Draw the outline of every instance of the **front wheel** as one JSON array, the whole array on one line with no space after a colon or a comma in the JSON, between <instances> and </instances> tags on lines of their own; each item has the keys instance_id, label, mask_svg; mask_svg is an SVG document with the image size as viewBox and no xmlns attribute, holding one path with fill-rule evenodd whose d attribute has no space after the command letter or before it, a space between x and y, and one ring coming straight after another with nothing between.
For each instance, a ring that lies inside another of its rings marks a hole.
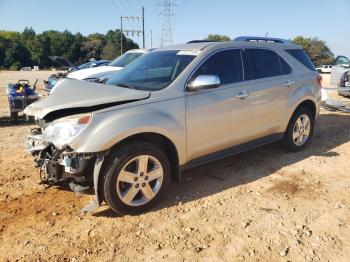
<instances>
[{"instance_id":1,"label":"front wheel","mask_svg":"<svg viewBox=\"0 0 350 262\"><path fill-rule=\"evenodd\" d=\"M170 166L169 161L164 152L157 145L143 141L138 141L127 144L112 152L107 162L107 172L104 181L104 194L105 200L112 210L121 214L138 214L150 209L156 204L166 190L170 180Z\"/></svg>"},{"instance_id":2,"label":"front wheel","mask_svg":"<svg viewBox=\"0 0 350 262\"><path fill-rule=\"evenodd\" d=\"M313 132L314 124L314 116L311 111L307 108L301 107L295 112L290 121L286 130L284 138L284 144L287 149L291 151L296 152L301 150L305 148L310 139Z\"/></svg>"}]
</instances>

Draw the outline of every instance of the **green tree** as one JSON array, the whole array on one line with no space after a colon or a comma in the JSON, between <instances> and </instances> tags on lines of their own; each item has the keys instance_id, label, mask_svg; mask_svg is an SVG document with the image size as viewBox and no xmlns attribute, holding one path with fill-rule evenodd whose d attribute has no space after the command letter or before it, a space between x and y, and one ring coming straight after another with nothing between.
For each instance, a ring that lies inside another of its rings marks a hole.
<instances>
[{"instance_id":1,"label":"green tree","mask_svg":"<svg viewBox=\"0 0 350 262\"><path fill-rule=\"evenodd\" d=\"M89 35L83 43L81 48L85 55L84 61L85 59L85 61L91 58L100 59L101 57L102 50L105 44L105 36L101 34L96 34L98 33Z\"/></svg>"},{"instance_id":2,"label":"green tree","mask_svg":"<svg viewBox=\"0 0 350 262\"><path fill-rule=\"evenodd\" d=\"M116 57L120 55L121 48L120 46L121 38L121 34L120 30L109 30L106 35L106 44L104 47L102 51L102 58L111 60L116 58ZM124 53L129 50L139 48L139 46L130 39L125 37L124 33L122 36L123 46L123 53Z\"/></svg>"},{"instance_id":3,"label":"green tree","mask_svg":"<svg viewBox=\"0 0 350 262\"><path fill-rule=\"evenodd\" d=\"M101 59L102 58L113 59L120 55L120 42L121 34L120 30L109 30L106 35L95 33L86 37L79 33L73 34L67 30L61 32L53 30L44 31L40 34L36 34L32 28L25 28L23 32L0 31L0 68L9 68L16 69L25 66L29 66L38 65L42 68L46 68L52 66L56 66L48 57L53 55L62 56L77 65L87 61L91 58ZM138 45L124 35L122 35L124 52L134 48L138 48Z\"/></svg>"},{"instance_id":4,"label":"green tree","mask_svg":"<svg viewBox=\"0 0 350 262\"><path fill-rule=\"evenodd\" d=\"M231 38L225 35L213 34L209 34L205 40L213 41L217 41L224 42L231 41Z\"/></svg>"},{"instance_id":5,"label":"green tree","mask_svg":"<svg viewBox=\"0 0 350 262\"><path fill-rule=\"evenodd\" d=\"M28 51L21 43L15 42L11 42L10 44L5 51L4 56L4 63L5 67L13 67L18 68L22 66L26 66L31 65L30 56L29 52Z\"/></svg>"},{"instance_id":6,"label":"green tree","mask_svg":"<svg viewBox=\"0 0 350 262\"><path fill-rule=\"evenodd\" d=\"M320 40L316 37L312 38L306 38L301 36L297 36L291 41L295 44L302 46L302 47L309 56L316 66L318 66L322 64L332 64L334 60L334 54L332 53L330 49L327 45L325 41Z\"/></svg>"}]
</instances>

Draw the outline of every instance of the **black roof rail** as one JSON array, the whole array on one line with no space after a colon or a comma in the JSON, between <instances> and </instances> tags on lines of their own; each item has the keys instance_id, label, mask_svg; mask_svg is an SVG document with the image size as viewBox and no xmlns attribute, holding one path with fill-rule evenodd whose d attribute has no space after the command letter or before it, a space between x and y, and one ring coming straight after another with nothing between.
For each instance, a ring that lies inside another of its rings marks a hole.
<instances>
[{"instance_id":1,"label":"black roof rail","mask_svg":"<svg viewBox=\"0 0 350 262\"><path fill-rule=\"evenodd\" d=\"M188 42L185 44L198 43L204 43L209 42L207 43L212 42L218 42L220 41L210 40L192 40Z\"/></svg>"},{"instance_id":2,"label":"black roof rail","mask_svg":"<svg viewBox=\"0 0 350 262\"><path fill-rule=\"evenodd\" d=\"M264 37L246 36L241 36L236 38L232 41L239 42L267 42L278 43L287 44L292 43L288 40L278 38Z\"/></svg>"}]
</instances>

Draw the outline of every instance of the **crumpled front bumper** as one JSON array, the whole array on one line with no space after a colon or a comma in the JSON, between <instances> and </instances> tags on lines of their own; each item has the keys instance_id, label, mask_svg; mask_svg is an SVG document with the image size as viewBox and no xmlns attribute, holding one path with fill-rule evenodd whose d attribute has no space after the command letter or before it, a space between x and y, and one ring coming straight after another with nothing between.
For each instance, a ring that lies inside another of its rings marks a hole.
<instances>
[{"instance_id":1,"label":"crumpled front bumper","mask_svg":"<svg viewBox=\"0 0 350 262\"><path fill-rule=\"evenodd\" d=\"M42 135L29 135L25 143L25 151L33 155L34 154L38 153L43 150L50 145L50 142L43 140Z\"/></svg>"}]
</instances>

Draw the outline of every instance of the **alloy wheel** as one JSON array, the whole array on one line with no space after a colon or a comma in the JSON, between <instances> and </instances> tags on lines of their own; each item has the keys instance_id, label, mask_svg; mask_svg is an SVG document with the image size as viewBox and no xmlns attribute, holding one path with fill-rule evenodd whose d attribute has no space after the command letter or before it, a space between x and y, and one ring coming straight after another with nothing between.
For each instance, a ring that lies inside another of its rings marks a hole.
<instances>
[{"instance_id":1,"label":"alloy wheel","mask_svg":"<svg viewBox=\"0 0 350 262\"><path fill-rule=\"evenodd\" d=\"M297 120L294 125L293 132L293 141L295 145L300 146L304 145L307 141L309 139L311 127L311 122L309 117L305 114L302 114Z\"/></svg>"},{"instance_id":2,"label":"alloy wheel","mask_svg":"<svg viewBox=\"0 0 350 262\"><path fill-rule=\"evenodd\" d=\"M118 196L124 204L131 206L138 206L146 204L156 196L160 189L163 181L164 174L162 166L158 160L154 157L149 155L139 155L126 163L121 170L117 177L116 187Z\"/></svg>"}]
</instances>

